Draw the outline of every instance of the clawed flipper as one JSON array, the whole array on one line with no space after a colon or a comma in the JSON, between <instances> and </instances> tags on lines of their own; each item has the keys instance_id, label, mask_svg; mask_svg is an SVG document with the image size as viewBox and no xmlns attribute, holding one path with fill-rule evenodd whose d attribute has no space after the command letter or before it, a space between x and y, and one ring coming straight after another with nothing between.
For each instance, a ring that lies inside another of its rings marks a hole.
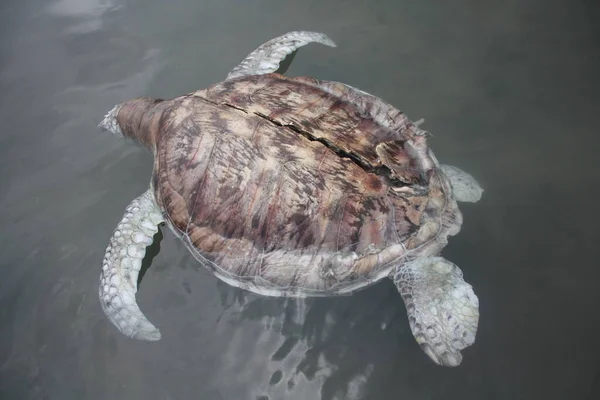
<instances>
[{"instance_id":1,"label":"clawed flipper","mask_svg":"<svg viewBox=\"0 0 600 400\"><path fill-rule=\"evenodd\" d=\"M139 308L135 300L138 276L147 247L152 243L154 234L158 231L158 226L163 220L162 214L155 203L151 190L149 190L132 201L126 209L125 215L113 233L104 258L100 280L99 296L102 308L109 319L124 335L137 339L154 341L159 340L161 336L159 330L147 320Z\"/></svg>"},{"instance_id":2,"label":"clawed flipper","mask_svg":"<svg viewBox=\"0 0 600 400\"><path fill-rule=\"evenodd\" d=\"M397 267L393 279L405 303L411 329L416 340L428 356L438 364L446 366L458 366L462 360L461 350L473 344L475 339L479 319L478 300L470 285L463 280L462 272L457 266L441 257L428 257L417 259Z\"/></svg>"},{"instance_id":3,"label":"clawed flipper","mask_svg":"<svg viewBox=\"0 0 600 400\"><path fill-rule=\"evenodd\" d=\"M294 31L273 39L263 44L251 53L237 66L227 75L227 80L239 77L253 75L260 75L275 72L279 67L279 63L289 54L301 47L310 43L320 43L332 47L336 47L335 43L326 35L321 33L304 31Z\"/></svg>"}]
</instances>

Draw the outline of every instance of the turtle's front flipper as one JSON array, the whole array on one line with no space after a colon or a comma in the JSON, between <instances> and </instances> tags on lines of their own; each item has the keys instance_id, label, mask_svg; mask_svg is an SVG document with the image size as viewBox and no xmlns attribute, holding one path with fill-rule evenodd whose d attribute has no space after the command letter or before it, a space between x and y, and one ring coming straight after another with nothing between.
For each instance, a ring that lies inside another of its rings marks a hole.
<instances>
[{"instance_id":1,"label":"turtle's front flipper","mask_svg":"<svg viewBox=\"0 0 600 400\"><path fill-rule=\"evenodd\" d=\"M454 197L457 201L464 202L476 202L480 200L483 192L482 188L472 175L456 167L443 164L439 167L450 181Z\"/></svg>"},{"instance_id":2,"label":"turtle's front flipper","mask_svg":"<svg viewBox=\"0 0 600 400\"><path fill-rule=\"evenodd\" d=\"M273 39L263 44L251 53L237 66L227 75L227 80L243 76L267 74L276 71L279 67L279 63L288 55L304 45L311 43L320 43L332 47L336 47L335 43L328 37L324 34L315 32L301 31L294 31Z\"/></svg>"},{"instance_id":3,"label":"turtle's front flipper","mask_svg":"<svg viewBox=\"0 0 600 400\"><path fill-rule=\"evenodd\" d=\"M113 324L125 335L132 338L152 341L159 340L161 336L159 330L152 325L141 312L135 300L138 276L147 247L152 243L154 234L158 231L158 226L163 220L162 215L155 202L152 192L148 190L129 204L121 221L113 233L104 257L100 282L99 295L102 309Z\"/></svg>"},{"instance_id":4,"label":"turtle's front flipper","mask_svg":"<svg viewBox=\"0 0 600 400\"><path fill-rule=\"evenodd\" d=\"M462 359L461 350L473 344L475 339L478 324L479 314L478 308L479 302L470 285L463 280L462 273L458 267L441 257L424 257L397 267L393 279L405 303L411 329L416 340L429 357L438 364L446 366L456 366L460 364Z\"/></svg>"}]
</instances>

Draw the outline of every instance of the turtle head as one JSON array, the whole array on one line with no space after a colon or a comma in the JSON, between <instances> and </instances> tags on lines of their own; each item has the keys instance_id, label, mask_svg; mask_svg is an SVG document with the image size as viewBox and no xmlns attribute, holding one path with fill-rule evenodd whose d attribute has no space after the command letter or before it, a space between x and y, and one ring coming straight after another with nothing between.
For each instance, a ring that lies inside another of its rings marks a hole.
<instances>
[{"instance_id":1,"label":"turtle head","mask_svg":"<svg viewBox=\"0 0 600 400\"><path fill-rule=\"evenodd\" d=\"M110 132L118 136L123 137L123 133L117 121L117 117L121 104L118 104L111 109L105 116L101 123L98 125L102 130Z\"/></svg>"},{"instance_id":2,"label":"turtle head","mask_svg":"<svg viewBox=\"0 0 600 400\"><path fill-rule=\"evenodd\" d=\"M104 130L109 131L118 136L132 139L150 148L154 148L156 133L151 127L151 123L153 119L159 117L160 113L155 106L164 100L145 97L140 97L123 102L116 105L107 113L102 121L98 126Z\"/></svg>"}]
</instances>

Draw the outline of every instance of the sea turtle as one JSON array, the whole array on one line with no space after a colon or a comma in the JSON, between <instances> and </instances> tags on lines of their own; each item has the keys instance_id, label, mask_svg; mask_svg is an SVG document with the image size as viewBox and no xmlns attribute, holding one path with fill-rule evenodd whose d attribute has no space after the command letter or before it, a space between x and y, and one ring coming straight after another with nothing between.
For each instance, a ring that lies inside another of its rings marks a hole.
<instances>
[{"instance_id":1,"label":"sea turtle","mask_svg":"<svg viewBox=\"0 0 600 400\"><path fill-rule=\"evenodd\" d=\"M456 366L463 360L460 351L474 342L478 321L478 299L456 265L439 256L449 236L458 233L463 219L455 201L478 201L483 191L473 177L455 167L440 165L427 144L427 133L400 111L376 97L345 84L306 77L291 78L275 72L288 54L313 41L335 48L334 42L322 33L297 31L272 39L256 49L232 70L225 81L171 100L142 97L120 103L110 110L99 127L147 146L154 155L154 167L149 189L129 204L108 245L102 267L99 294L103 311L118 330L129 337L151 341L160 339L160 331L147 320L136 303L137 279L145 252L160 224L165 223L187 246L196 259L226 283L263 295L301 297L349 294L387 277L392 279L405 303L412 333L426 354L439 365Z\"/></svg>"}]
</instances>

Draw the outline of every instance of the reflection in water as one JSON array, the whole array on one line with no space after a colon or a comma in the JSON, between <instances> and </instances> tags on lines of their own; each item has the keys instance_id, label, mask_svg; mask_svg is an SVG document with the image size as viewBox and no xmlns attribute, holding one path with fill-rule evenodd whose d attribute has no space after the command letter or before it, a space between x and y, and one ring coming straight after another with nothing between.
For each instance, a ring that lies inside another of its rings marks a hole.
<instances>
[{"instance_id":1,"label":"reflection in water","mask_svg":"<svg viewBox=\"0 0 600 400\"><path fill-rule=\"evenodd\" d=\"M113 0L58 0L47 7L48 13L60 16L75 18L77 22L68 28L66 32L82 34L102 29L103 28L102 17L105 12L119 8L115 5Z\"/></svg>"},{"instance_id":2,"label":"reflection in water","mask_svg":"<svg viewBox=\"0 0 600 400\"><path fill-rule=\"evenodd\" d=\"M401 299L396 294L399 308L379 307L389 295L394 295L392 288L385 285L350 296L326 298L291 299L262 297L229 286L219 281L218 286L224 311L214 335L230 340L216 375L221 378L220 388L227 399L244 392L247 398L268 399L358 399L364 396L365 386L374 369L378 351L372 351L396 333L384 332L392 317L407 317L397 312L401 306ZM414 344L411 335L402 335L394 340L409 340L410 345ZM366 355L368 359L366 363L351 362Z\"/></svg>"},{"instance_id":3,"label":"reflection in water","mask_svg":"<svg viewBox=\"0 0 600 400\"><path fill-rule=\"evenodd\" d=\"M69 111L73 114L68 123L73 123L79 115L80 117L85 109L90 111L84 97L94 93L96 98L106 104L107 109L100 109L94 110L94 114L96 122L93 128L100 132L96 125L101 121L107 111L114 105L125 99L137 97L142 95L144 91L165 66L165 64L158 49L148 49L144 54L137 51L133 51L137 64L139 64L139 70L126 76L119 80L113 82L101 83L94 85L87 84L83 85L74 85L61 92L58 96L66 96L64 103L69 103ZM129 45L136 49L136 42Z\"/></svg>"}]
</instances>

